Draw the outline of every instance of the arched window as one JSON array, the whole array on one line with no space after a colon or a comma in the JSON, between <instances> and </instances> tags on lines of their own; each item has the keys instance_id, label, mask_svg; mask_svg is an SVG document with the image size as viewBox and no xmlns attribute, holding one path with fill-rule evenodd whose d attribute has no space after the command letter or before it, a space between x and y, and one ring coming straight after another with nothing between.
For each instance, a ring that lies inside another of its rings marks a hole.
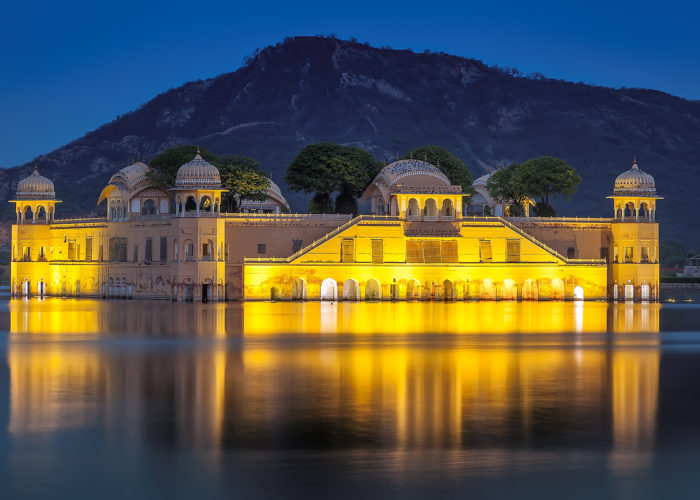
<instances>
[{"instance_id":1,"label":"arched window","mask_svg":"<svg viewBox=\"0 0 700 500\"><path fill-rule=\"evenodd\" d=\"M31 207L29 206L28 205L25 209L24 218L26 221L30 221L33 220L33 212Z\"/></svg>"},{"instance_id":2,"label":"arched window","mask_svg":"<svg viewBox=\"0 0 700 500\"><path fill-rule=\"evenodd\" d=\"M367 281L365 288L365 299L370 301L375 300L381 300L382 297L381 292L381 288L380 284L377 280L372 278Z\"/></svg>"},{"instance_id":3,"label":"arched window","mask_svg":"<svg viewBox=\"0 0 700 500\"><path fill-rule=\"evenodd\" d=\"M197 210L197 205L193 196L188 196L186 200L185 206L184 209L185 212L193 212Z\"/></svg>"},{"instance_id":4,"label":"arched window","mask_svg":"<svg viewBox=\"0 0 700 500\"><path fill-rule=\"evenodd\" d=\"M437 218L438 213L437 203L434 199L430 198L426 200L425 205L425 217Z\"/></svg>"},{"instance_id":5,"label":"arched window","mask_svg":"<svg viewBox=\"0 0 700 500\"><path fill-rule=\"evenodd\" d=\"M143 206L141 212L142 215L156 215L157 213L157 209L155 200L151 199L148 199L144 201Z\"/></svg>"},{"instance_id":6,"label":"arched window","mask_svg":"<svg viewBox=\"0 0 700 500\"><path fill-rule=\"evenodd\" d=\"M624 214L624 218L626 219L634 217L634 213L635 209L634 210L634 205L630 202L625 205Z\"/></svg>"},{"instance_id":7,"label":"arched window","mask_svg":"<svg viewBox=\"0 0 700 500\"><path fill-rule=\"evenodd\" d=\"M209 196L205 196L201 198L200 205L200 212L207 212L212 211L212 204L211 199Z\"/></svg>"},{"instance_id":8,"label":"arched window","mask_svg":"<svg viewBox=\"0 0 700 500\"><path fill-rule=\"evenodd\" d=\"M449 218L454 217L455 213L454 207L453 203L451 199L445 199L443 202L441 214L443 218Z\"/></svg>"},{"instance_id":9,"label":"arched window","mask_svg":"<svg viewBox=\"0 0 700 500\"><path fill-rule=\"evenodd\" d=\"M39 206L37 211L37 215L36 216L37 220L46 220L46 212L43 206Z\"/></svg>"},{"instance_id":10,"label":"arched window","mask_svg":"<svg viewBox=\"0 0 700 500\"><path fill-rule=\"evenodd\" d=\"M421 212L419 204L417 199L411 198L408 203L407 216L408 220L420 220Z\"/></svg>"}]
</instances>

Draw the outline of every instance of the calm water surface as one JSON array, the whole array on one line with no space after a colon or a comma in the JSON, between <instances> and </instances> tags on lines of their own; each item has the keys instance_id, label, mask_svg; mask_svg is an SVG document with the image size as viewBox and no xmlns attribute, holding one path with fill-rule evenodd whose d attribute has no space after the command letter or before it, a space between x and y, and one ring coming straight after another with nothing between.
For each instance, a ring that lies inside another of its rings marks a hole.
<instances>
[{"instance_id":1,"label":"calm water surface","mask_svg":"<svg viewBox=\"0 0 700 500\"><path fill-rule=\"evenodd\" d=\"M700 498L700 304L687 292L664 304L550 303L278 303L178 304L154 302L39 299L0 301L0 498L93 498L394 497L647 498Z\"/></svg>"}]
</instances>

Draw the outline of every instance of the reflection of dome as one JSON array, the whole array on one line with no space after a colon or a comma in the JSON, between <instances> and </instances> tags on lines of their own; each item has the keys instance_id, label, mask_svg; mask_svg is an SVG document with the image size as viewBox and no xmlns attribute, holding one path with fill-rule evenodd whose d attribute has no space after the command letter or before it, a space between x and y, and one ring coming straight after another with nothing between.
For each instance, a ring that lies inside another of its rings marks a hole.
<instances>
[{"instance_id":1,"label":"reflection of dome","mask_svg":"<svg viewBox=\"0 0 700 500\"><path fill-rule=\"evenodd\" d=\"M17 186L16 195L17 199L55 199L54 183L47 178L40 175L36 167L35 168L32 174L18 182Z\"/></svg>"},{"instance_id":2,"label":"reflection of dome","mask_svg":"<svg viewBox=\"0 0 700 500\"><path fill-rule=\"evenodd\" d=\"M656 190L654 178L649 174L639 169L636 160L631 169L620 174L615 180L614 191L614 195L656 195Z\"/></svg>"},{"instance_id":3,"label":"reflection of dome","mask_svg":"<svg viewBox=\"0 0 700 500\"><path fill-rule=\"evenodd\" d=\"M217 168L205 160L204 160L198 152L194 158L180 167L177 172L175 184L176 188L220 188L221 184L220 174Z\"/></svg>"},{"instance_id":4,"label":"reflection of dome","mask_svg":"<svg viewBox=\"0 0 700 500\"><path fill-rule=\"evenodd\" d=\"M399 184L412 184L410 177L417 176L415 180L424 184L426 180L425 177L431 178L438 181L442 184L450 185L450 181L440 169L427 162L415 159L404 159L392 163L384 167L380 172L378 177L384 177L385 181L390 185ZM420 176L424 179L419 180Z\"/></svg>"}]
</instances>

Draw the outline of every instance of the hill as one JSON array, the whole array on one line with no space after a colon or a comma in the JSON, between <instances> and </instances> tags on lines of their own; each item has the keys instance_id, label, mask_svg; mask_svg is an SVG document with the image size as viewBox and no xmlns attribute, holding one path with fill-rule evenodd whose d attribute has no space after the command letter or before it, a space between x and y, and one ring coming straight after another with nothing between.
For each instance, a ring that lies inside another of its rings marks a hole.
<instances>
[{"instance_id":1,"label":"hill","mask_svg":"<svg viewBox=\"0 0 700 500\"><path fill-rule=\"evenodd\" d=\"M55 181L62 216L93 213L99 190L112 174L138 153L149 159L172 145L198 144L218 154L229 153L254 156L282 188L286 166L305 145L323 140L364 147L379 159L390 159L422 144L440 144L465 160L476 178L490 167L542 155L561 156L578 170L584 180L571 202L556 203L560 215L583 216L610 216L612 203L604 197L610 194L615 176L630 167L635 154L641 168L655 176L659 193L667 198L658 207L663 236L689 241L699 228L698 219L683 204L692 198L699 179L696 164L700 151L700 104L653 90L608 88L525 75L488 66L479 61L446 54L375 48L355 42L319 37L297 37L255 53L239 70L210 79L192 82L159 95L137 109L42 157L40 171ZM30 173L31 163L0 171L0 202L11 198L18 180ZM293 209L304 211L307 199L285 190ZM12 219L11 207L7 206L1 214Z\"/></svg>"}]
</instances>

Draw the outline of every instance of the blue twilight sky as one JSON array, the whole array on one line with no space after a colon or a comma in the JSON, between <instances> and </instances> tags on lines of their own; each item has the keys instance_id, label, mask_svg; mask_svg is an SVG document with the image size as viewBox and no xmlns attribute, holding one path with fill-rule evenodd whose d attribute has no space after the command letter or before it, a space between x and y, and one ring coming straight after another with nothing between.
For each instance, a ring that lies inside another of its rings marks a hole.
<instances>
[{"instance_id":1,"label":"blue twilight sky","mask_svg":"<svg viewBox=\"0 0 700 500\"><path fill-rule=\"evenodd\" d=\"M398 2L377 0L276 2L266 0L194 1L33 1L4 2L0 23L0 166L7 167L23 163L66 143L140 105L161 92L191 80L210 77L239 68L243 57L258 47L274 44L287 36L337 33L340 38L355 37L376 46L442 51L479 59L490 65L513 66L527 73L537 71L551 77L604 85L653 88L691 99L700 99L700 2L669 0L651 3L608 0L511 1L507 0Z\"/></svg>"}]
</instances>

